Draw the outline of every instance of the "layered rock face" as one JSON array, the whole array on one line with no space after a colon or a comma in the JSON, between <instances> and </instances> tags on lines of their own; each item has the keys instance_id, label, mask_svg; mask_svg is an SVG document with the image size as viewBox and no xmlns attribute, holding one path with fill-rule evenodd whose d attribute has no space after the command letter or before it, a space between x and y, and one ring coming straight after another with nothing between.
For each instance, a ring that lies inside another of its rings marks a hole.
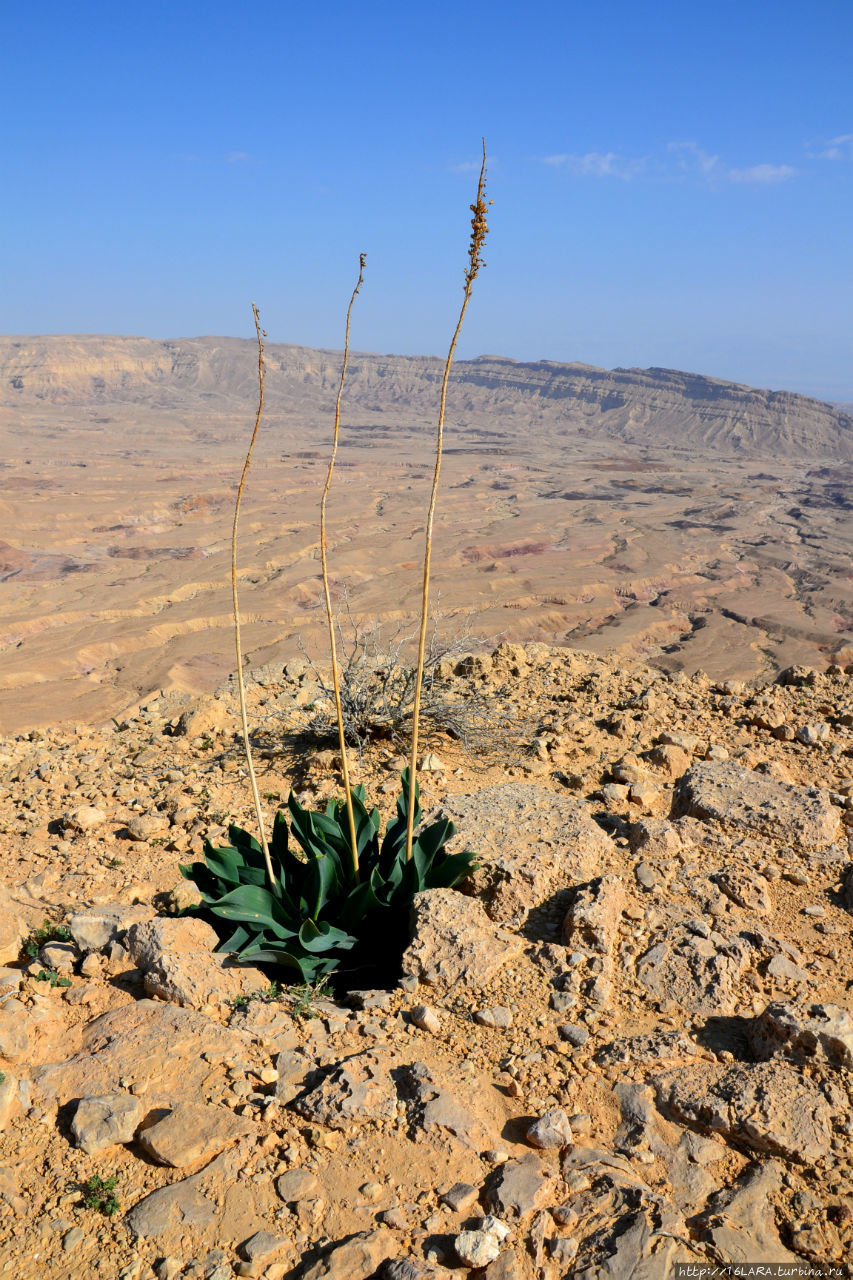
<instances>
[{"instance_id":1,"label":"layered rock face","mask_svg":"<svg viewBox=\"0 0 853 1280\"><path fill-rule=\"evenodd\" d=\"M499 414L504 425L535 419L538 432L592 433L633 446L659 446L666 440L678 448L815 458L853 456L853 418L837 406L785 391L760 390L714 378L662 368L606 370L578 363L521 362L493 355L456 363L451 374L450 411L461 421ZM254 343L246 339L202 338L161 341L129 337L76 335L0 338L0 403L14 409L37 401L68 405L122 403L171 409L227 411L252 400L256 387ZM433 415L444 362L440 358L354 353L347 378L347 403L371 415L404 412L415 417ZM267 399L270 410L323 408L340 376L340 352L271 343L266 346Z\"/></svg>"}]
</instances>

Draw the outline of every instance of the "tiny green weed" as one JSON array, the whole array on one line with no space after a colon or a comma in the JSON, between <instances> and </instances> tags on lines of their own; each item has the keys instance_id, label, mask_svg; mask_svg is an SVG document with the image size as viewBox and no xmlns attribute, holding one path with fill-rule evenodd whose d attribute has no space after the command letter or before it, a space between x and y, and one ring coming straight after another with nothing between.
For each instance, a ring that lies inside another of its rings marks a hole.
<instances>
[{"instance_id":1,"label":"tiny green weed","mask_svg":"<svg viewBox=\"0 0 853 1280\"><path fill-rule=\"evenodd\" d=\"M25 954L31 958L35 958L42 947L53 941L62 942L71 941L71 933L64 925L56 924L46 919L40 928L33 931L24 942L23 950Z\"/></svg>"},{"instance_id":2,"label":"tiny green weed","mask_svg":"<svg viewBox=\"0 0 853 1280\"><path fill-rule=\"evenodd\" d=\"M72 986L72 980L66 976L60 976L56 970L52 969L41 969L39 973L35 976L35 981L45 981L49 982L51 988L59 987L64 988Z\"/></svg>"},{"instance_id":3,"label":"tiny green weed","mask_svg":"<svg viewBox=\"0 0 853 1280\"><path fill-rule=\"evenodd\" d=\"M308 1020L321 1016L315 1005L315 1000L327 998L332 994L328 984L328 978L324 975L315 983L308 982L295 986L292 990L292 995L294 999L292 1010L293 1017Z\"/></svg>"},{"instance_id":4,"label":"tiny green weed","mask_svg":"<svg viewBox=\"0 0 853 1280\"><path fill-rule=\"evenodd\" d=\"M98 1175L92 1175L80 1188L83 1194L85 1207L97 1210L109 1217L114 1215L120 1210L120 1204L117 1198L113 1193L117 1184L117 1178L113 1176L103 1179Z\"/></svg>"}]
</instances>

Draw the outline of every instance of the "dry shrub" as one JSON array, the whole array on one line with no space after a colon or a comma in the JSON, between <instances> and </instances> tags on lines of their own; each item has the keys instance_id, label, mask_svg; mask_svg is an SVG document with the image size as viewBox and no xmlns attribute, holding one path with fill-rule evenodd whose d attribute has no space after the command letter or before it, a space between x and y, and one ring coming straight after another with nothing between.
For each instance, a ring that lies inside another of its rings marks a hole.
<instances>
[{"instance_id":1,"label":"dry shrub","mask_svg":"<svg viewBox=\"0 0 853 1280\"><path fill-rule=\"evenodd\" d=\"M476 612L437 614L432 615L425 643L420 715L422 734L430 743L443 736L459 741L474 763L496 756L518 758L532 728L511 711L506 688L493 682L481 688L466 674L475 663L474 651L492 648L495 640L475 639L472 628ZM363 625L354 617L348 596L344 592L336 620L338 643L341 706L347 742L361 753L371 742L390 740L403 752L410 742L416 686L416 642L419 632L399 626L389 632L379 624ZM334 689L328 673L315 664L302 644L301 648L322 694L307 727L309 734L323 743L337 738L337 720L332 711Z\"/></svg>"}]
</instances>

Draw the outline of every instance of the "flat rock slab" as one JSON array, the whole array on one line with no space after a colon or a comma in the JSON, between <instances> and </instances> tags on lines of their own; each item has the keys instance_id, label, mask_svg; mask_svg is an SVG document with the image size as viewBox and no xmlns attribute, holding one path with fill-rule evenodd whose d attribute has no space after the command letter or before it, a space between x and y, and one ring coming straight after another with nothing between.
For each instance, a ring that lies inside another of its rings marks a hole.
<instances>
[{"instance_id":1,"label":"flat rock slab","mask_svg":"<svg viewBox=\"0 0 853 1280\"><path fill-rule=\"evenodd\" d=\"M853 1069L853 1014L838 1005L817 1003L800 1006L774 1002L752 1023L749 1032L750 1045L759 1057L770 1057L777 1054L799 1061L822 1060L837 1068Z\"/></svg>"},{"instance_id":2,"label":"flat rock slab","mask_svg":"<svg viewBox=\"0 0 853 1280\"><path fill-rule=\"evenodd\" d=\"M775 1225L775 1212L772 1198L778 1193L782 1185L783 1167L773 1160L749 1166L734 1187L725 1189L714 1196L698 1223L705 1228L705 1234L721 1256L731 1263L754 1264L757 1259L772 1259L773 1263L803 1264L802 1258L791 1253L783 1244Z\"/></svg>"},{"instance_id":3,"label":"flat rock slab","mask_svg":"<svg viewBox=\"0 0 853 1280\"><path fill-rule=\"evenodd\" d=\"M113 941L122 940L128 928L133 924L151 919L155 914L153 908L144 904L124 905L116 903L89 907L72 915L67 924L76 946L85 954L102 951Z\"/></svg>"},{"instance_id":4,"label":"flat rock slab","mask_svg":"<svg viewBox=\"0 0 853 1280\"><path fill-rule=\"evenodd\" d=\"M522 1218L531 1214L551 1200L555 1190L556 1180L545 1162L531 1151L520 1158L507 1161L498 1168L489 1180L486 1197L488 1209L500 1217Z\"/></svg>"},{"instance_id":5,"label":"flat rock slab","mask_svg":"<svg viewBox=\"0 0 853 1280\"><path fill-rule=\"evenodd\" d=\"M661 1234L657 1216L652 1209L643 1207L635 1212L621 1215L613 1224L609 1231L605 1230L598 1242L598 1255L593 1263L570 1273L576 1280L664 1280L672 1274L672 1263L678 1256L689 1262L694 1255L672 1238Z\"/></svg>"},{"instance_id":6,"label":"flat rock slab","mask_svg":"<svg viewBox=\"0 0 853 1280\"><path fill-rule=\"evenodd\" d=\"M458 983L470 988L487 984L504 965L518 958L524 950L524 939L492 923L479 901L450 889L432 889L416 894L412 906L413 939L402 958L402 973L438 990L446 991Z\"/></svg>"},{"instance_id":7,"label":"flat rock slab","mask_svg":"<svg viewBox=\"0 0 853 1280\"><path fill-rule=\"evenodd\" d=\"M33 1089L34 1099L43 1103L55 1100L62 1104L76 1098L120 1091L123 1079L144 1086L147 1106L197 1098L212 1067L201 1056L206 1053L217 1058L243 1055L250 1038L245 1034L224 1028L195 1011L143 1000L98 1016L84 1031L82 1049L67 1060L42 1067L34 1074Z\"/></svg>"},{"instance_id":8,"label":"flat rock slab","mask_svg":"<svg viewBox=\"0 0 853 1280\"><path fill-rule=\"evenodd\" d=\"M177 1168L182 1168L199 1160L214 1156L239 1139L251 1136L256 1130L255 1125L223 1108L191 1103L177 1106L161 1119L140 1131L138 1138L140 1145L159 1163Z\"/></svg>"},{"instance_id":9,"label":"flat rock slab","mask_svg":"<svg viewBox=\"0 0 853 1280\"><path fill-rule=\"evenodd\" d=\"M143 1115L143 1105L141 1099L124 1092L81 1098L71 1123L71 1131L77 1146L89 1155L96 1154L114 1145L132 1142Z\"/></svg>"},{"instance_id":10,"label":"flat rock slab","mask_svg":"<svg viewBox=\"0 0 853 1280\"><path fill-rule=\"evenodd\" d=\"M302 1273L302 1280L368 1280L373 1277L381 1264L391 1259L397 1250L397 1242L391 1231L381 1228L375 1231L361 1233L336 1246L317 1262Z\"/></svg>"},{"instance_id":11,"label":"flat rock slab","mask_svg":"<svg viewBox=\"0 0 853 1280\"><path fill-rule=\"evenodd\" d=\"M797 842L811 849L823 849L835 842L840 830L840 813L823 790L797 786L725 761L721 762L705 762L692 766L676 785L673 804L673 813L717 822L739 829L758 832L782 839L788 844Z\"/></svg>"},{"instance_id":12,"label":"flat rock slab","mask_svg":"<svg viewBox=\"0 0 853 1280\"><path fill-rule=\"evenodd\" d=\"M489 786L476 793L449 796L441 804L441 814L453 820L459 829L451 848L473 848L482 866L474 875L474 883L491 919L519 926L531 911L559 891L599 875L609 866L613 851L612 841L595 822L587 805L542 787L526 784Z\"/></svg>"},{"instance_id":13,"label":"flat rock slab","mask_svg":"<svg viewBox=\"0 0 853 1280\"><path fill-rule=\"evenodd\" d=\"M134 1237L143 1239L162 1237L167 1231L185 1226L203 1230L211 1224L216 1214L216 1205L201 1193L194 1178L190 1178L154 1191L133 1207L124 1219L128 1229Z\"/></svg>"},{"instance_id":14,"label":"flat rock slab","mask_svg":"<svg viewBox=\"0 0 853 1280\"><path fill-rule=\"evenodd\" d=\"M449 1136L474 1151L480 1151L495 1144L498 1140L494 1117L481 1117L483 1098L479 1090L468 1088L464 1089L465 1097L460 1096L460 1089L422 1063L416 1063L403 1070L404 1087L414 1103L414 1116L417 1129L426 1136L433 1139Z\"/></svg>"},{"instance_id":15,"label":"flat rock slab","mask_svg":"<svg viewBox=\"0 0 853 1280\"><path fill-rule=\"evenodd\" d=\"M389 1120L396 1116L397 1090L391 1071L398 1063L397 1059L386 1053L369 1051L348 1059L310 1091L292 1104L294 1110L307 1119L335 1129L346 1130L352 1125L372 1120L376 1121Z\"/></svg>"},{"instance_id":16,"label":"flat rock slab","mask_svg":"<svg viewBox=\"0 0 853 1280\"><path fill-rule=\"evenodd\" d=\"M18 915L10 894L4 886L0 885L0 965L4 965L17 960L24 940L24 924Z\"/></svg>"},{"instance_id":17,"label":"flat rock slab","mask_svg":"<svg viewBox=\"0 0 853 1280\"><path fill-rule=\"evenodd\" d=\"M705 1016L730 1015L736 1013L742 1005L751 1005L754 992L741 994L740 981L759 955L742 936L728 937L711 931L708 937L697 935L686 925L674 925L665 937L639 956L635 962L637 979L652 995L662 1001L674 1001L683 1010L692 1015Z\"/></svg>"},{"instance_id":18,"label":"flat rock slab","mask_svg":"<svg viewBox=\"0 0 853 1280\"><path fill-rule=\"evenodd\" d=\"M839 1108L828 1100L825 1092L787 1063L771 1062L712 1069L700 1080L693 1068L682 1068L654 1080L658 1106L665 1115L708 1132L717 1133L738 1146L744 1146L757 1153L780 1156L808 1166L829 1153L833 1136L832 1116Z\"/></svg>"}]
</instances>

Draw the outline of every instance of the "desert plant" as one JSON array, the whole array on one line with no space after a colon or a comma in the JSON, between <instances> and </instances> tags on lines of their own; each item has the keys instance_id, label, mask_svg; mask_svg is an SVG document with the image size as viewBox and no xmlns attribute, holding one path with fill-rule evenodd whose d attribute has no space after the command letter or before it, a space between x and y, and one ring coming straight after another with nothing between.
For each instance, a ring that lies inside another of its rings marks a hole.
<instances>
[{"instance_id":1,"label":"desert plant","mask_svg":"<svg viewBox=\"0 0 853 1280\"><path fill-rule=\"evenodd\" d=\"M35 958L43 946L51 942L67 942L71 940L71 934L66 926L54 923L45 919L41 927L32 931L25 940L23 946L23 951L28 957Z\"/></svg>"},{"instance_id":2,"label":"desert plant","mask_svg":"<svg viewBox=\"0 0 853 1280\"><path fill-rule=\"evenodd\" d=\"M276 965L286 975L308 984L341 970L346 959L349 976L384 978L405 946L409 909L416 893L427 888L453 886L474 867L474 853L449 854L446 847L455 830L451 821L442 818L419 828L421 813L416 773L419 717L425 660L430 556L449 368L478 267L485 233L485 143L465 280L465 296L447 360L441 394L436 465L428 518L419 650L412 705L412 765L402 773L396 816L382 836L379 809L367 810L364 787L350 787L340 676L326 556L326 505L337 453L341 401L348 358L351 311L363 279L365 255L360 256L359 275L347 313L344 359L336 403L332 452L321 503L320 538L323 583L329 627L332 680L344 780L344 798L330 801L324 813L308 812L291 792L288 807L290 822L282 811L275 818L271 843L267 841L249 739L237 592L237 533L240 504L262 413L264 394L263 334L256 305L252 305L258 348L259 396L254 428L237 492L232 533L231 574L239 698L244 747L260 840L233 824L229 829L231 844L216 848L207 840L203 859L179 870L199 888L203 903L188 910L209 920L220 934L220 947L241 962ZM290 849L291 831L302 853Z\"/></svg>"},{"instance_id":3,"label":"desert plant","mask_svg":"<svg viewBox=\"0 0 853 1280\"><path fill-rule=\"evenodd\" d=\"M331 485L338 448L341 402L348 362L350 328L352 309L363 280L366 255L362 253L359 260L359 276L351 296L346 317L345 341L341 375L336 399L333 440L328 470L320 505L320 545L322 580L327 618L334 698L341 754L345 802L354 872L358 876L358 844L356 834L354 807L352 802L337 656L335 630L330 591L327 560L326 517L327 500Z\"/></svg>"},{"instance_id":4,"label":"desert plant","mask_svg":"<svg viewBox=\"0 0 853 1280\"><path fill-rule=\"evenodd\" d=\"M413 649L418 634L400 625L389 633L381 625L364 626L352 614L348 594L344 590L336 620L338 639L340 698L347 743L362 753L371 741L389 738L400 751L407 750L410 741L416 677ZM420 714L421 736L445 735L459 742L474 763L481 755L518 753L518 744L529 727L508 710L498 690L455 686L449 674L459 661L484 642L473 639L470 612L457 622L457 616L433 613L425 650ZM302 648L322 696L307 723L307 734L322 741L338 736L338 725L331 713L332 685L327 675Z\"/></svg>"},{"instance_id":5,"label":"desert plant","mask_svg":"<svg viewBox=\"0 0 853 1280\"><path fill-rule=\"evenodd\" d=\"M453 822L441 818L418 829L410 860L405 847L410 790L405 770L396 815L381 838L379 810L366 808L364 787L353 788L351 801L355 822L357 859L353 857L346 806L341 799L330 801L324 813L309 812L292 793L289 800L290 831L301 850L300 857L290 847L287 817L280 811L276 817L269 852L275 871L274 885L267 887L263 852L257 840L239 826L229 827L230 844L219 848L205 841L202 860L180 868L182 874L197 885L203 902L187 912L207 918L221 936L219 950L232 953L240 963L277 965L287 974L307 983L339 970L346 959L346 975L387 978L403 950L409 907L415 894L427 888L452 886L475 867L473 852L449 853L445 847L456 831ZM419 790L416 785L414 823L420 822Z\"/></svg>"},{"instance_id":6,"label":"desert plant","mask_svg":"<svg viewBox=\"0 0 853 1280\"><path fill-rule=\"evenodd\" d=\"M47 981L51 988L58 987L71 987L72 981L68 976L60 976L57 970L51 968L46 970L42 969L35 976L35 981Z\"/></svg>"},{"instance_id":7,"label":"desert plant","mask_svg":"<svg viewBox=\"0 0 853 1280\"><path fill-rule=\"evenodd\" d=\"M97 1210L107 1216L112 1217L120 1210L120 1204L114 1192L118 1179L114 1176L103 1179L100 1175L94 1174L80 1188L83 1194L83 1200L86 1207Z\"/></svg>"}]
</instances>

